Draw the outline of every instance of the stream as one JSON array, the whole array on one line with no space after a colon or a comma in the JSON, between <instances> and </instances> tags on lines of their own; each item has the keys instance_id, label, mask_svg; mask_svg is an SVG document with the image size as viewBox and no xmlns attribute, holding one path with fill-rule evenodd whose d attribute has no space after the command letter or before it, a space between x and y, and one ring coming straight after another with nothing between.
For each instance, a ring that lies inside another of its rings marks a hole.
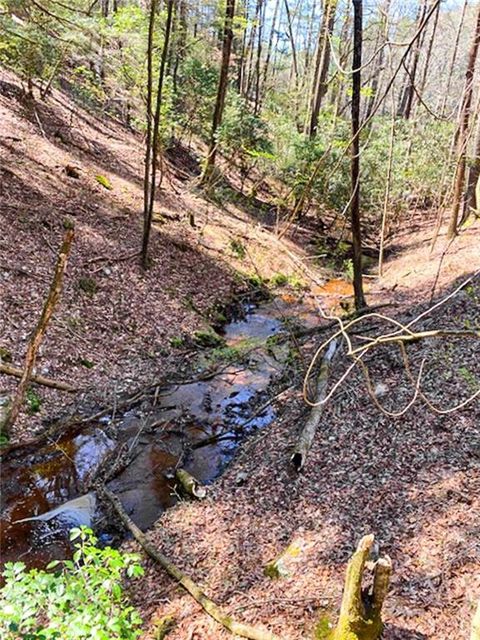
<instances>
[{"instance_id":1,"label":"stream","mask_svg":"<svg viewBox=\"0 0 480 640\"><path fill-rule=\"evenodd\" d=\"M206 486L219 476L234 456L243 439L250 434L269 425L276 418L274 409L266 404L269 386L283 372L288 354L288 344L266 345L265 340L284 330L285 322L292 321L311 327L319 322L312 298L300 302L293 296L286 294L260 306L246 305L244 317L225 325L226 352L243 355L228 364L219 364L219 373L212 378L163 388L153 397L113 419L109 416L87 426L79 432L61 437L56 442L31 449L13 451L2 463L2 484L0 532L1 563L21 560L29 566L45 566L49 561L67 557L71 552L68 534L70 527L90 522L101 542L109 544L117 533L91 493L85 496L86 489L105 459L122 445L132 451L132 461L108 485L140 528L145 529L151 526L164 510L174 505L179 499L175 485L175 468L180 465ZM54 509L51 519L21 520L47 514ZM205 369L212 351L204 351ZM218 440L203 442L221 434ZM197 370L202 371L202 359Z\"/></svg>"}]
</instances>

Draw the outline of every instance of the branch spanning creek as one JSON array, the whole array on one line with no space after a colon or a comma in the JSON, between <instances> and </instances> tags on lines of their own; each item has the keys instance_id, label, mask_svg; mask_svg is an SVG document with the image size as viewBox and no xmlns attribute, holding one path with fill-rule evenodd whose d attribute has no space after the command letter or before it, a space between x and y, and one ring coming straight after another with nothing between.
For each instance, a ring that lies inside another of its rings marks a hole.
<instances>
[{"instance_id":1,"label":"branch spanning creek","mask_svg":"<svg viewBox=\"0 0 480 640\"><path fill-rule=\"evenodd\" d=\"M267 387L282 373L288 353L287 345L266 346L267 339L282 330L283 320L296 318L310 326L318 321L313 306L290 301L287 296L256 307L247 307L245 318L225 326L226 354L242 356L239 361L226 365L214 378L164 388L148 400L113 419L108 416L76 433L68 434L49 444L12 451L2 463L1 534L2 562L21 559L31 566L41 566L53 559L62 558L69 553L68 530L77 524L91 522L102 541L109 542L114 530L101 506L91 493L83 499L106 460L113 462L121 449L131 451L130 462L107 485L120 499L126 511L140 528L148 529L164 510L176 503L175 470L180 465L204 484L208 484L222 472L245 436L270 424L275 417L274 409L268 405L259 411L257 407L265 405Z\"/></svg>"}]
</instances>

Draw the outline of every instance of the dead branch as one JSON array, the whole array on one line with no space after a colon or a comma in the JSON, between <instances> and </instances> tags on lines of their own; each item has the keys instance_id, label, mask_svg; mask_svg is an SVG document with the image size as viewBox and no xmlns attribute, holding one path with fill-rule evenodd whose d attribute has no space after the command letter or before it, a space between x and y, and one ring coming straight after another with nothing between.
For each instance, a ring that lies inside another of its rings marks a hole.
<instances>
[{"instance_id":1,"label":"dead branch","mask_svg":"<svg viewBox=\"0 0 480 640\"><path fill-rule=\"evenodd\" d=\"M197 583L196 583L179 568L174 564L153 545L127 514L117 496L106 488L102 487L101 492L112 504L122 522L148 555L153 559L195 599L210 616L235 635L254 640L280 640L269 632L238 622L225 612L203 592Z\"/></svg>"},{"instance_id":2,"label":"dead branch","mask_svg":"<svg viewBox=\"0 0 480 640\"><path fill-rule=\"evenodd\" d=\"M340 328L322 343L313 356L304 379L303 394L306 403L313 407L326 404L347 378L356 366L360 366L366 379L369 394L379 409L386 415L392 417L397 417L404 414L419 397L434 412L441 415L452 413L464 407L480 396L480 388L466 399L450 408L440 408L435 406L422 391L420 384L424 362L417 377L412 374L404 344L430 338L447 337L467 337L480 338L480 332L476 330L454 330L442 329L414 332L411 327L451 299L476 277L480 275L480 270L478 270L447 295L418 315L406 324L388 316L378 313L368 313L363 316L355 318L345 324L343 318L335 317ZM368 371L363 359L372 348L381 344L396 344L400 347L407 375L415 390L412 400L399 412L390 412L383 407L374 396ZM308 382L313 369L318 359L334 340L341 336L347 344L346 356L352 361L340 378L333 384L328 393L321 400L312 402L308 397ZM354 348L352 343L353 333L348 331L361 321L369 318L376 318L394 326L394 330L374 338L358 335L354 336L363 341L361 346Z\"/></svg>"},{"instance_id":3,"label":"dead branch","mask_svg":"<svg viewBox=\"0 0 480 640\"><path fill-rule=\"evenodd\" d=\"M74 232L73 227L69 227L66 231L59 253L52 283L39 320L33 332L28 346L23 373L16 391L14 395L10 409L4 422L0 427L7 434L13 425L20 411L36 360L37 353L61 293L63 278L67 263L67 260L74 237Z\"/></svg>"},{"instance_id":4,"label":"dead branch","mask_svg":"<svg viewBox=\"0 0 480 640\"><path fill-rule=\"evenodd\" d=\"M30 381L40 385L72 393L73 393L79 390L77 388L63 382L39 375L31 375ZM22 379L23 374L23 370L19 368L6 364L0 364L0 373Z\"/></svg>"},{"instance_id":5,"label":"dead branch","mask_svg":"<svg viewBox=\"0 0 480 640\"><path fill-rule=\"evenodd\" d=\"M308 419L300 433L295 449L291 457L291 461L297 472L301 470L304 465L305 461L314 439L316 431L323 413L323 406L322 401L326 395L329 371L331 362L334 356L338 343L334 340L330 342L329 347L323 359L318 377L315 398L315 405L312 409Z\"/></svg>"}]
</instances>

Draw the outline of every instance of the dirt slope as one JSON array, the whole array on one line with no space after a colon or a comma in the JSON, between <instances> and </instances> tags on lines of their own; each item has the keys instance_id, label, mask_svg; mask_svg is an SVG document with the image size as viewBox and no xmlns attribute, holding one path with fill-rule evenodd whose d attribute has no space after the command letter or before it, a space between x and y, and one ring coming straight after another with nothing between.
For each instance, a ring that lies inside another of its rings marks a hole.
<instances>
[{"instance_id":1,"label":"dirt slope","mask_svg":"<svg viewBox=\"0 0 480 640\"><path fill-rule=\"evenodd\" d=\"M82 110L64 94L56 90L46 102L25 100L16 77L0 68L0 218L1 222L0 253L0 346L6 359L21 366L27 341L40 312L48 287L62 237L64 217L75 220L76 234L62 298L37 360L37 373L71 383L82 390L74 398L45 388L35 388L42 400L40 414L21 418L13 435L14 440L27 430L41 429L41 419L50 419L80 403L104 402L119 393L161 377L176 366L182 350L171 346L209 325L217 306L224 306L239 287L236 269L252 274L291 273L294 267L284 248L272 252L261 231L250 231L251 217L232 204L221 209L198 194L185 180L195 177L199 167L194 157L181 147L171 154L171 162L166 162L163 187L159 192L151 247L152 267L145 274L137 262L141 236L143 141L111 120L103 120ZM248 258L237 259L230 246L231 237L245 241L245 233L251 235ZM16 382L2 375L1 389L8 392ZM95 177L104 176L112 188L107 190ZM189 227L190 213L196 217L196 229Z\"/></svg>"}]
</instances>

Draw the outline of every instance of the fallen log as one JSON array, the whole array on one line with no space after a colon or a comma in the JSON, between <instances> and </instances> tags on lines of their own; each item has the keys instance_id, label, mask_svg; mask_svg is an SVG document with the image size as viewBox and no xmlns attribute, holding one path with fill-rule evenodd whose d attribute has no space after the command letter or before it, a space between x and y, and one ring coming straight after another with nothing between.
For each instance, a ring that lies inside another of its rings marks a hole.
<instances>
[{"instance_id":1,"label":"fallen log","mask_svg":"<svg viewBox=\"0 0 480 640\"><path fill-rule=\"evenodd\" d=\"M66 383L39 375L31 375L30 381L43 386L72 393L76 392L78 389ZM23 369L6 364L0 364L0 373L22 379Z\"/></svg>"},{"instance_id":2,"label":"fallen log","mask_svg":"<svg viewBox=\"0 0 480 640\"><path fill-rule=\"evenodd\" d=\"M378 640L381 636L383 629L383 623L381 617L381 610L388 591L392 568L391 559L387 556L377 559L373 566L373 578L370 588L362 590L362 583L364 579L364 571L374 543L374 535L366 535L360 541L347 566L345 584L340 613L338 622L331 636L331 640Z\"/></svg>"},{"instance_id":3,"label":"fallen log","mask_svg":"<svg viewBox=\"0 0 480 640\"><path fill-rule=\"evenodd\" d=\"M233 634L252 640L281 640L272 633L238 622L225 612L203 592L197 583L196 583L149 542L145 535L132 520L125 511L118 497L104 486L98 489L112 504L121 520L147 554L153 559L193 597L211 617L227 629Z\"/></svg>"},{"instance_id":4,"label":"fallen log","mask_svg":"<svg viewBox=\"0 0 480 640\"><path fill-rule=\"evenodd\" d=\"M194 477L184 469L180 468L176 470L175 476L181 488L184 493L190 496L198 499L202 499L206 497L207 491L205 487Z\"/></svg>"},{"instance_id":5,"label":"fallen log","mask_svg":"<svg viewBox=\"0 0 480 640\"><path fill-rule=\"evenodd\" d=\"M332 340L322 361L318 378L315 396L315 406L313 406L309 417L299 435L295 449L291 457L291 461L297 472L303 468L305 461L314 439L317 428L324 410L324 405L320 404L326 396L329 371L331 362L334 356L337 346L336 339Z\"/></svg>"}]
</instances>

